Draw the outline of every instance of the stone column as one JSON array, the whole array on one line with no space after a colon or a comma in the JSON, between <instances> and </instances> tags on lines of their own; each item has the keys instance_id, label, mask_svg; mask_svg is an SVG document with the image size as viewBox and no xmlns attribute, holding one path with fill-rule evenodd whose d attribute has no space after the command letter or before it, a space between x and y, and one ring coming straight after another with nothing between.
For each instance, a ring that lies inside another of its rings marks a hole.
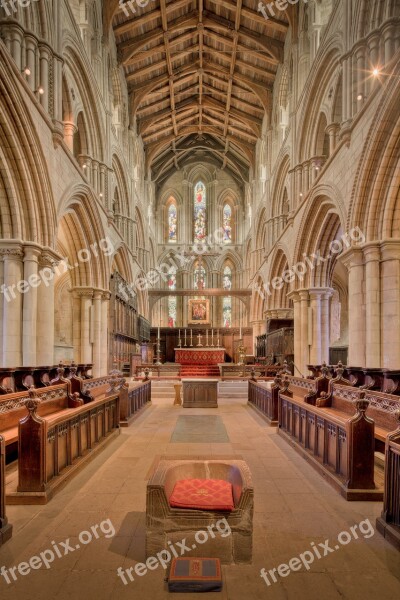
<instances>
[{"instance_id":1,"label":"stone column","mask_svg":"<svg viewBox=\"0 0 400 600\"><path fill-rule=\"evenodd\" d=\"M54 279L54 259L49 253L42 253L39 263L39 274L41 278L41 282L38 288L38 293L37 300L38 304L37 309L37 328L36 357L38 365L50 365L54 364L54 332L55 328Z\"/></svg>"},{"instance_id":2,"label":"stone column","mask_svg":"<svg viewBox=\"0 0 400 600\"><path fill-rule=\"evenodd\" d=\"M101 306L101 368L102 374L107 374L109 371L108 364L109 360L108 349L108 335L109 317L109 313L110 293L105 291L102 295Z\"/></svg>"},{"instance_id":3,"label":"stone column","mask_svg":"<svg viewBox=\"0 0 400 600\"><path fill-rule=\"evenodd\" d=\"M22 29L18 25L14 25L10 27L11 47L11 53L14 60L19 70L21 71L25 68L26 64L23 64L22 57L22 52L23 40L24 34Z\"/></svg>"},{"instance_id":4,"label":"stone column","mask_svg":"<svg viewBox=\"0 0 400 600\"><path fill-rule=\"evenodd\" d=\"M375 365L391 369L398 369L400 362L400 340L399 333L400 311L400 242L389 240L381 243L381 326L382 336L381 340L382 356L381 365Z\"/></svg>"},{"instance_id":5,"label":"stone column","mask_svg":"<svg viewBox=\"0 0 400 600\"><path fill-rule=\"evenodd\" d=\"M93 290L89 288L77 288L81 303L81 324L80 347L81 363L89 363L93 362L93 358L91 340L91 311L93 294Z\"/></svg>"},{"instance_id":6,"label":"stone column","mask_svg":"<svg viewBox=\"0 0 400 600\"><path fill-rule=\"evenodd\" d=\"M1 247L0 252L3 256L4 266L3 334L3 367L14 367L22 365L22 346L21 341L22 335L22 296L20 291L23 278L23 265L22 261L23 255L22 249L19 245L12 247Z\"/></svg>"},{"instance_id":7,"label":"stone column","mask_svg":"<svg viewBox=\"0 0 400 600\"><path fill-rule=\"evenodd\" d=\"M101 373L101 313L101 309L102 291L98 290L95 290L93 296L93 321L92 319L93 327L93 377L99 377L104 373Z\"/></svg>"},{"instance_id":8,"label":"stone column","mask_svg":"<svg viewBox=\"0 0 400 600\"><path fill-rule=\"evenodd\" d=\"M325 362L329 365L330 332L330 299L333 294L334 289L330 288L321 289L321 303L321 354L320 358L321 362Z\"/></svg>"},{"instance_id":9,"label":"stone column","mask_svg":"<svg viewBox=\"0 0 400 600\"><path fill-rule=\"evenodd\" d=\"M77 363L84 362L81 359L81 299L76 288L71 290L72 297L73 321L72 323L73 335L74 361Z\"/></svg>"},{"instance_id":10,"label":"stone column","mask_svg":"<svg viewBox=\"0 0 400 600\"><path fill-rule=\"evenodd\" d=\"M307 365L309 362L308 325L308 310L309 306L308 302L309 298L309 294L308 290L299 290L300 303L301 327L300 340L301 338L300 357L299 363L297 366L302 374L306 376L307 370Z\"/></svg>"},{"instance_id":11,"label":"stone column","mask_svg":"<svg viewBox=\"0 0 400 600\"><path fill-rule=\"evenodd\" d=\"M342 255L341 259L349 271L349 289L348 293L349 299L349 355L348 360L349 366L357 367L361 367L365 366L365 346L366 342L365 329L365 323L366 317L364 299L364 271L363 254L361 249L357 248L350 250Z\"/></svg>"},{"instance_id":12,"label":"stone column","mask_svg":"<svg viewBox=\"0 0 400 600\"><path fill-rule=\"evenodd\" d=\"M0 294L0 366L4 365L3 364L3 319L4 303L6 300L4 294L4 288L2 287L4 284L4 267L3 256L0 252L0 285L1 289Z\"/></svg>"},{"instance_id":13,"label":"stone column","mask_svg":"<svg viewBox=\"0 0 400 600\"><path fill-rule=\"evenodd\" d=\"M309 289L310 301L310 306L312 310L312 343L310 351L310 363L315 365L317 364L321 364L321 354L322 356L321 345L322 340L321 331L321 297L322 293L320 289Z\"/></svg>"},{"instance_id":14,"label":"stone column","mask_svg":"<svg viewBox=\"0 0 400 600\"><path fill-rule=\"evenodd\" d=\"M301 371L300 365L302 361L301 340L301 309L300 294L297 292L292 292L287 296L292 299L293 305L294 332L294 362L297 368ZM296 374L297 372L295 368Z\"/></svg>"},{"instance_id":15,"label":"stone column","mask_svg":"<svg viewBox=\"0 0 400 600\"><path fill-rule=\"evenodd\" d=\"M182 302L183 318L182 327L187 328L188 324L188 298L189 297L186 296L182 297ZM189 271L185 269L181 271L182 277L182 289L186 290L190 289L189 284Z\"/></svg>"},{"instance_id":16,"label":"stone column","mask_svg":"<svg viewBox=\"0 0 400 600\"><path fill-rule=\"evenodd\" d=\"M330 156L333 154L336 147L337 141L337 137L338 131L340 127L338 123L333 123L328 126L326 130L329 136L329 152Z\"/></svg>"},{"instance_id":17,"label":"stone column","mask_svg":"<svg viewBox=\"0 0 400 600\"><path fill-rule=\"evenodd\" d=\"M31 75L27 79L29 86L33 92L36 90L37 79L36 75L36 41L34 37L30 35L25 35L26 60L26 64L25 66L29 68Z\"/></svg>"},{"instance_id":18,"label":"stone column","mask_svg":"<svg viewBox=\"0 0 400 600\"><path fill-rule=\"evenodd\" d=\"M38 277L38 258L41 254L41 248L27 246L25 249L23 263L24 261L24 284L23 295L22 334L23 366L33 366L37 365L37 354L36 356L37 339L38 286L44 285L43 281Z\"/></svg>"},{"instance_id":19,"label":"stone column","mask_svg":"<svg viewBox=\"0 0 400 600\"><path fill-rule=\"evenodd\" d=\"M50 84L49 73L49 64L51 57L49 48L45 45L40 45L39 49L40 57L40 84L45 92L40 97L40 102L47 113L49 110L49 88Z\"/></svg>"},{"instance_id":20,"label":"stone column","mask_svg":"<svg viewBox=\"0 0 400 600\"><path fill-rule=\"evenodd\" d=\"M72 154L73 152L73 144L74 136L75 134L78 130L74 123L65 121L67 122L63 122L64 136L64 140Z\"/></svg>"},{"instance_id":21,"label":"stone column","mask_svg":"<svg viewBox=\"0 0 400 600\"><path fill-rule=\"evenodd\" d=\"M380 265L380 248L378 243L372 243L363 248L365 264L365 314L366 336L366 359L365 366L374 368L381 366L381 309L380 286L381 282Z\"/></svg>"}]
</instances>

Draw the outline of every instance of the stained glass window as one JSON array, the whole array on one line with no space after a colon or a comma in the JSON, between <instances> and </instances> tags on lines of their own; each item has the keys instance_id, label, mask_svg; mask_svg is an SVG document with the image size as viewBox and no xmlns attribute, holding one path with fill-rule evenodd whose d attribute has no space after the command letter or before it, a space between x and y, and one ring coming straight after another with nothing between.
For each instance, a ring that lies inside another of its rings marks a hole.
<instances>
[{"instance_id":1,"label":"stained glass window","mask_svg":"<svg viewBox=\"0 0 400 600\"><path fill-rule=\"evenodd\" d=\"M230 205L226 204L223 209L223 242L226 244L232 243L232 210Z\"/></svg>"},{"instance_id":2,"label":"stained glass window","mask_svg":"<svg viewBox=\"0 0 400 600\"><path fill-rule=\"evenodd\" d=\"M206 235L206 189L204 185L200 180L195 187L194 194L194 242L204 242Z\"/></svg>"},{"instance_id":3,"label":"stained glass window","mask_svg":"<svg viewBox=\"0 0 400 600\"><path fill-rule=\"evenodd\" d=\"M205 288L206 286L206 272L205 268L197 263L194 272L194 289L196 290L200 290Z\"/></svg>"},{"instance_id":4,"label":"stained glass window","mask_svg":"<svg viewBox=\"0 0 400 600\"><path fill-rule=\"evenodd\" d=\"M231 290L232 288L232 271L230 267L228 266L227 265L224 269L223 274L223 289L227 290Z\"/></svg>"},{"instance_id":5,"label":"stained glass window","mask_svg":"<svg viewBox=\"0 0 400 600\"><path fill-rule=\"evenodd\" d=\"M229 328L232 326L232 298L230 297L227 297L223 298L223 307L222 311L223 315L223 326Z\"/></svg>"},{"instance_id":6,"label":"stained glass window","mask_svg":"<svg viewBox=\"0 0 400 600\"><path fill-rule=\"evenodd\" d=\"M168 296L168 327L176 327L177 317L177 296ZM168 279L167 283L169 291L175 291L177 286L176 273L174 270L171 270L168 275Z\"/></svg>"},{"instance_id":7,"label":"stained glass window","mask_svg":"<svg viewBox=\"0 0 400 600\"><path fill-rule=\"evenodd\" d=\"M175 203L170 203L168 210L168 242L177 242L177 208Z\"/></svg>"},{"instance_id":8,"label":"stained glass window","mask_svg":"<svg viewBox=\"0 0 400 600\"><path fill-rule=\"evenodd\" d=\"M168 299L168 327L176 327L177 317L177 298L175 297L170 296Z\"/></svg>"}]
</instances>

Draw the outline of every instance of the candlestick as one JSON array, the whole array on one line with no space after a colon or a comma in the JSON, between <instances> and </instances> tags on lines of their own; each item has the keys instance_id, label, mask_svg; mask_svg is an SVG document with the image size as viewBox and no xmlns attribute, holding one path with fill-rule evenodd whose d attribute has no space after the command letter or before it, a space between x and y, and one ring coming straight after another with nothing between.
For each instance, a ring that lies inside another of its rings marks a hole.
<instances>
[{"instance_id":1,"label":"candlestick","mask_svg":"<svg viewBox=\"0 0 400 600\"><path fill-rule=\"evenodd\" d=\"M211 346L214 347L214 332L212 328L212 341Z\"/></svg>"},{"instance_id":2,"label":"candlestick","mask_svg":"<svg viewBox=\"0 0 400 600\"><path fill-rule=\"evenodd\" d=\"M209 345L208 334L208 328L206 331L206 347L210 346Z\"/></svg>"},{"instance_id":3,"label":"candlestick","mask_svg":"<svg viewBox=\"0 0 400 600\"><path fill-rule=\"evenodd\" d=\"M190 347L194 346L193 345L193 332L194 331L190 330Z\"/></svg>"},{"instance_id":4,"label":"candlestick","mask_svg":"<svg viewBox=\"0 0 400 600\"><path fill-rule=\"evenodd\" d=\"M158 327L158 341L160 338L160 327Z\"/></svg>"},{"instance_id":5,"label":"candlestick","mask_svg":"<svg viewBox=\"0 0 400 600\"><path fill-rule=\"evenodd\" d=\"M187 333L185 328L184 333L184 346L187 347Z\"/></svg>"}]
</instances>

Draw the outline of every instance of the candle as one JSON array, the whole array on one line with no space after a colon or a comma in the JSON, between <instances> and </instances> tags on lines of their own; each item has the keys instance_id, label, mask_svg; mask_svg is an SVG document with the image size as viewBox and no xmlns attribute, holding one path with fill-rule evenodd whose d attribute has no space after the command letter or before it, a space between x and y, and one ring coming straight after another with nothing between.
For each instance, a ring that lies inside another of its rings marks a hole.
<instances>
[{"instance_id":1,"label":"candle","mask_svg":"<svg viewBox=\"0 0 400 600\"><path fill-rule=\"evenodd\" d=\"M242 339L242 327L240 326L239 338Z\"/></svg>"},{"instance_id":2,"label":"candle","mask_svg":"<svg viewBox=\"0 0 400 600\"><path fill-rule=\"evenodd\" d=\"M158 341L160 338L160 327L158 327Z\"/></svg>"},{"instance_id":3,"label":"candle","mask_svg":"<svg viewBox=\"0 0 400 600\"><path fill-rule=\"evenodd\" d=\"M180 341L181 335L181 331L179 328L178 332L179 330L178 336Z\"/></svg>"}]
</instances>

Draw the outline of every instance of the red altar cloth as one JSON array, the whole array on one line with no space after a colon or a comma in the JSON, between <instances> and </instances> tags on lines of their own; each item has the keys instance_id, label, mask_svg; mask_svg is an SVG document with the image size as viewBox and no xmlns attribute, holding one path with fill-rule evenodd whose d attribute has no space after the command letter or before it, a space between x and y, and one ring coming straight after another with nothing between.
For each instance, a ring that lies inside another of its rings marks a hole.
<instances>
[{"instance_id":1,"label":"red altar cloth","mask_svg":"<svg viewBox=\"0 0 400 600\"><path fill-rule=\"evenodd\" d=\"M215 365L225 362L225 348L175 348L175 362L184 365L194 365L198 364L207 365Z\"/></svg>"}]
</instances>

